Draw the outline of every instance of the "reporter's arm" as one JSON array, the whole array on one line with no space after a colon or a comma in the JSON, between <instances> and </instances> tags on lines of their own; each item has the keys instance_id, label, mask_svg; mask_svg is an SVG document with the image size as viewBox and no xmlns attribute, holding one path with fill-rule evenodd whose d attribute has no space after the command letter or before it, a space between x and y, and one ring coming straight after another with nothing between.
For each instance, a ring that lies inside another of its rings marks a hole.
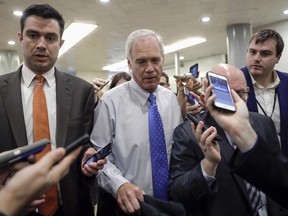
<instances>
[{"instance_id":1,"label":"reporter's arm","mask_svg":"<svg viewBox=\"0 0 288 216\"><path fill-rule=\"evenodd\" d=\"M65 152L63 148L59 148L46 154L40 161L21 170L14 175L0 191L0 211L9 216L19 215L24 208L34 199L42 194L59 181L68 173L70 165L73 162L80 152L80 148L79 148L65 157L64 158Z\"/></svg>"}]
</instances>

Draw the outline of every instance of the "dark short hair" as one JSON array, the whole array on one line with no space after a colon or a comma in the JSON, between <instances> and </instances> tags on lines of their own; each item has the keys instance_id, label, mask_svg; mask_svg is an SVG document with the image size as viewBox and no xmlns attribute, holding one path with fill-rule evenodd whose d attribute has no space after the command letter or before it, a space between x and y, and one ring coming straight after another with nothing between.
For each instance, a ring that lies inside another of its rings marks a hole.
<instances>
[{"instance_id":1,"label":"dark short hair","mask_svg":"<svg viewBox=\"0 0 288 216\"><path fill-rule=\"evenodd\" d=\"M284 48L284 42L280 34L274 30L270 29L264 29L254 34L251 38L249 42L249 45L254 38L256 44L261 43L263 43L267 41L267 40L274 39L276 42L276 56L281 55Z\"/></svg>"},{"instance_id":2,"label":"dark short hair","mask_svg":"<svg viewBox=\"0 0 288 216\"><path fill-rule=\"evenodd\" d=\"M21 17L20 22L21 33L23 33L23 31L25 24L26 19L30 16L36 16L41 17L45 19L50 19L48 18L56 19L60 27L60 35L62 39L62 37L64 30L65 22L61 14L54 8L48 4L35 4L31 5L25 9Z\"/></svg>"},{"instance_id":3,"label":"dark short hair","mask_svg":"<svg viewBox=\"0 0 288 216\"><path fill-rule=\"evenodd\" d=\"M166 82L169 83L169 76L163 71L162 70L161 78L162 76L166 78Z\"/></svg>"},{"instance_id":4,"label":"dark short hair","mask_svg":"<svg viewBox=\"0 0 288 216\"><path fill-rule=\"evenodd\" d=\"M128 81L131 80L132 76L131 78L131 75L126 72L121 72L117 73L117 74L113 76L109 89L111 89L115 87L119 80L124 79Z\"/></svg>"}]
</instances>

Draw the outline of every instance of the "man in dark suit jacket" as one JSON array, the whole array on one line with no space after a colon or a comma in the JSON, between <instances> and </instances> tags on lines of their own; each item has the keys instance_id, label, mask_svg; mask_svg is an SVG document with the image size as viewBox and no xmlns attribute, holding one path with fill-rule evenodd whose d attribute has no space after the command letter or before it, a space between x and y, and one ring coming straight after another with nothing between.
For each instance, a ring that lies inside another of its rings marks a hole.
<instances>
[{"instance_id":1,"label":"man in dark suit jacket","mask_svg":"<svg viewBox=\"0 0 288 216\"><path fill-rule=\"evenodd\" d=\"M87 82L74 76L60 72L54 67L58 54L60 48L63 43L62 37L64 26L64 21L61 15L55 9L48 5L35 4L30 6L24 11L20 21L21 26L21 30L18 34L24 57L24 64L15 72L6 74L0 77L0 119L1 123L0 138L0 152L33 143L33 124L32 106L33 90L36 82L35 75L41 75L45 77L44 90L48 107L50 137L52 148L60 147L64 147L81 136L85 133L90 133L93 125L94 93L93 86ZM81 164L82 154L71 166L69 173L60 183L58 192L60 201L60 208L56 215L75 216L83 215L88 216L94 215L89 193L89 188L84 176L81 174ZM30 77L30 82L26 86L28 77Z\"/></svg>"},{"instance_id":2,"label":"man in dark suit jacket","mask_svg":"<svg viewBox=\"0 0 288 216\"><path fill-rule=\"evenodd\" d=\"M249 215L253 215L248 192L244 180L235 174L231 172L228 163L234 152L233 144L226 135L223 129L215 122L208 112L207 115L203 120L207 125L213 126L209 134L216 132L223 138L208 149L202 147L198 139L192 131L191 122L187 121L177 127L174 132L174 144L172 148L170 174L171 179L170 186L170 195L172 200L181 202L185 205L188 212L192 215ZM230 65L219 64L211 69L211 71L227 76L231 89L234 89L239 95L243 96L247 89L245 78L240 70ZM276 132L272 122L269 118L259 114L251 113L249 118L253 128L269 142L275 144L273 148L279 150L278 142ZM267 196L266 197L267 204L265 205L268 215L280 215L280 207Z\"/></svg>"},{"instance_id":3,"label":"man in dark suit jacket","mask_svg":"<svg viewBox=\"0 0 288 216\"><path fill-rule=\"evenodd\" d=\"M262 113L272 118L275 124L279 138L280 136L282 150L286 157L288 157L288 101L286 93L288 90L288 74L274 69L276 64L278 63L281 57L284 46L284 41L279 33L270 29L264 29L254 34L250 39L246 57L246 65L248 66L241 69L244 73L249 91L249 98L247 102L248 111ZM260 98L265 96L265 102ZM266 101L268 97L269 101Z\"/></svg>"}]
</instances>

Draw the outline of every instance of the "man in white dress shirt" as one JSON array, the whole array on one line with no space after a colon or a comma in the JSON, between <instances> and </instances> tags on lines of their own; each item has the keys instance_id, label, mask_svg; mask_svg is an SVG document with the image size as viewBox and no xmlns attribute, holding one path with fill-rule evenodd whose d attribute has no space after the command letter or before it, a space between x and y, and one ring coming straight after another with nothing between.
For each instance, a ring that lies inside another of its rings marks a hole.
<instances>
[{"instance_id":1,"label":"man in white dress shirt","mask_svg":"<svg viewBox=\"0 0 288 216\"><path fill-rule=\"evenodd\" d=\"M175 127L180 124L182 120L178 103L175 94L170 90L158 85L163 70L164 54L163 44L159 35L153 31L146 29L141 29L131 33L126 42L126 55L129 67L132 73L132 80L114 88L105 93L101 98L95 110L94 127L91 136L91 141L97 148L101 148L108 143L112 143L112 154L107 158L109 159L102 172L97 175L97 180L102 190L99 195L98 215L121 215L139 213L140 207L138 200L143 201L143 194L147 194L153 196L153 189L149 138L148 117L149 104L148 97L152 92L156 97L156 101L163 123L168 161L169 163L172 143L172 135ZM92 170L87 170L86 175L90 176L94 174Z\"/></svg>"}]
</instances>

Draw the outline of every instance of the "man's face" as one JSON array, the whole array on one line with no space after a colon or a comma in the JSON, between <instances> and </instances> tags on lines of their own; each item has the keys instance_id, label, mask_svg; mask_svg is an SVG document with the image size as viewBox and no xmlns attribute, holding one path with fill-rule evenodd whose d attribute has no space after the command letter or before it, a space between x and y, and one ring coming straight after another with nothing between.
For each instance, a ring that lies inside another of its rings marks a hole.
<instances>
[{"instance_id":1,"label":"man's face","mask_svg":"<svg viewBox=\"0 0 288 216\"><path fill-rule=\"evenodd\" d=\"M268 76L273 72L274 66L278 63L281 56L281 55L277 56L276 53L276 41L273 39L268 40L262 43L255 44L255 39L253 39L249 45L249 47L246 56L246 61L247 67L254 78L257 79L258 76Z\"/></svg>"},{"instance_id":2,"label":"man's face","mask_svg":"<svg viewBox=\"0 0 288 216\"><path fill-rule=\"evenodd\" d=\"M60 27L58 23L55 19L44 19L40 17L36 16L31 16L26 19L24 28L23 33L19 32L18 34L18 38L22 48L24 59L25 65L35 73L38 74L42 74L46 72L51 69L54 65L57 59L59 50L62 46L63 42L60 37Z\"/></svg>"},{"instance_id":3,"label":"man's face","mask_svg":"<svg viewBox=\"0 0 288 216\"><path fill-rule=\"evenodd\" d=\"M167 83L167 78L166 80L165 76L161 76L160 78L159 85L164 86L162 87L169 88L170 87L170 83Z\"/></svg>"},{"instance_id":4,"label":"man's face","mask_svg":"<svg viewBox=\"0 0 288 216\"><path fill-rule=\"evenodd\" d=\"M161 53L159 45L157 41L154 37L149 36L141 39L134 43L131 54L131 60L128 59L128 63L129 67L132 71L132 75L134 79L140 87L144 90L148 91L149 93L153 93L156 89L160 79L162 73L163 63L164 59Z\"/></svg>"}]
</instances>

